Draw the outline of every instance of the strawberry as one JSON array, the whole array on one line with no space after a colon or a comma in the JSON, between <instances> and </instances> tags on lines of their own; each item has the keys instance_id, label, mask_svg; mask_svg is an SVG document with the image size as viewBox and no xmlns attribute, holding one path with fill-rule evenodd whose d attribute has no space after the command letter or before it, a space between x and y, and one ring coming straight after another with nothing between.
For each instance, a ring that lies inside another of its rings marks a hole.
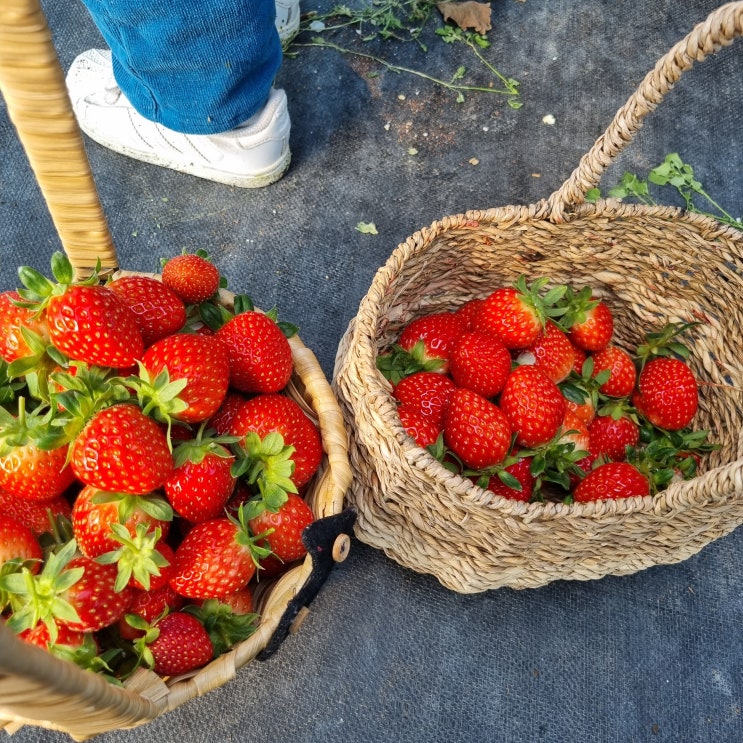
<instances>
[{"instance_id":1,"label":"strawberry","mask_svg":"<svg viewBox=\"0 0 743 743\"><path fill-rule=\"evenodd\" d=\"M56 640L52 642L48 625L41 622L34 627L20 633L19 637L25 642L53 652L65 648L71 655L74 650L82 648L90 649L97 654L98 648L93 633L73 630L63 625L58 626ZM61 654L57 652L53 654Z\"/></svg>"},{"instance_id":2,"label":"strawberry","mask_svg":"<svg viewBox=\"0 0 743 743\"><path fill-rule=\"evenodd\" d=\"M253 310L240 313L229 320L217 331L216 336L227 347L230 371L230 385L238 391L250 393L269 393L278 392L287 386L293 370L293 362L291 348L288 340L277 323L269 315Z\"/></svg>"},{"instance_id":3,"label":"strawberry","mask_svg":"<svg viewBox=\"0 0 743 743\"><path fill-rule=\"evenodd\" d=\"M61 495L48 500L38 501L17 496L0 489L0 514L12 517L26 526L37 536L52 531L55 523L61 518L70 520L71 516L71 505L65 496Z\"/></svg>"},{"instance_id":4,"label":"strawberry","mask_svg":"<svg viewBox=\"0 0 743 743\"><path fill-rule=\"evenodd\" d=\"M634 389L637 375L634 361L628 352L618 346L610 345L593 353L594 377L604 371L609 371L609 379L599 386L599 391L606 396L620 398L630 396Z\"/></svg>"},{"instance_id":5,"label":"strawberry","mask_svg":"<svg viewBox=\"0 0 743 743\"><path fill-rule=\"evenodd\" d=\"M126 587L116 592L115 586L118 573L116 565L105 565L84 556L73 557L65 568L69 573L81 568L82 577L60 594L60 598L68 602L77 614L77 619L69 619L65 617L58 617L58 621L69 628L83 632L96 631L116 623L125 614L133 595L131 588Z\"/></svg>"},{"instance_id":6,"label":"strawberry","mask_svg":"<svg viewBox=\"0 0 743 743\"><path fill-rule=\"evenodd\" d=\"M197 523L215 518L224 514L224 509L234 490L236 479L230 471L235 458L218 438L209 436L200 431L195 439L183 442L176 446L174 453L175 468L164 484L165 493L171 505L180 516L193 523Z\"/></svg>"},{"instance_id":7,"label":"strawberry","mask_svg":"<svg viewBox=\"0 0 743 743\"><path fill-rule=\"evenodd\" d=\"M159 340L149 347L142 358L142 364L149 373L148 381L155 385L156 376L167 370L169 382L185 380L185 386L178 394L178 399L186 403L186 407L172 413L172 418L189 423L198 423L214 415L221 405L227 392L230 376L229 358L226 347L216 337L193 334L176 334Z\"/></svg>"},{"instance_id":8,"label":"strawberry","mask_svg":"<svg viewBox=\"0 0 743 743\"><path fill-rule=\"evenodd\" d=\"M185 602L185 598L176 593L168 583L155 589L143 590L133 590L132 599L126 613L117 623L117 627L120 637L131 641L143 635L143 630L135 628L127 619L132 616L137 617L147 623L152 623L162 614L180 609Z\"/></svg>"},{"instance_id":9,"label":"strawberry","mask_svg":"<svg viewBox=\"0 0 743 743\"><path fill-rule=\"evenodd\" d=\"M434 372L421 371L412 374L402 379L394 388L393 395L400 405L410 409L416 410L429 419L440 429L443 425L443 416L445 406L451 394L456 388L455 383L447 376Z\"/></svg>"},{"instance_id":10,"label":"strawberry","mask_svg":"<svg viewBox=\"0 0 743 743\"><path fill-rule=\"evenodd\" d=\"M25 525L11 516L0 513L0 576L7 570L27 562L28 567L32 573L38 572L43 556L41 547L34 533ZM0 589L0 611L3 607L2 600L2 592Z\"/></svg>"},{"instance_id":11,"label":"strawberry","mask_svg":"<svg viewBox=\"0 0 743 743\"><path fill-rule=\"evenodd\" d=\"M484 304L484 299L480 298L476 298L463 303L454 313L464 321L464 330L473 330L475 318Z\"/></svg>"},{"instance_id":12,"label":"strawberry","mask_svg":"<svg viewBox=\"0 0 743 743\"><path fill-rule=\"evenodd\" d=\"M654 425L667 430L679 430L689 425L697 412L698 404L698 389L695 377L688 365L679 359L667 357L658 357L649 360L639 373L637 384L637 389L633 396L632 401L638 412Z\"/></svg>"},{"instance_id":13,"label":"strawberry","mask_svg":"<svg viewBox=\"0 0 743 743\"><path fill-rule=\"evenodd\" d=\"M464 329L464 321L453 312L439 312L412 320L403 328L397 342L398 346L412 355L414 347L421 349L421 359L424 364L430 361L439 367L430 371L446 372L448 359L453 345Z\"/></svg>"},{"instance_id":14,"label":"strawberry","mask_svg":"<svg viewBox=\"0 0 743 743\"><path fill-rule=\"evenodd\" d=\"M148 276L132 275L118 277L107 284L108 288L114 291L134 313L146 347L159 340L180 331L186 323L186 310L183 300L161 281Z\"/></svg>"},{"instance_id":15,"label":"strawberry","mask_svg":"<svg viewBox=\"0 0 743 743\"><path fill-rule=\"evenodd\" d=\"M574 368L576 355L575 349L563 331L553 321L548 321L544 329L533 343L517 356L517 364L533 364L544 372L555 383L563 382Z\"/></svg>"},{"instance_id":16,"label":"strawberry","mask_svg":"<svg viewBox=\"0 0 743 743\"><path fill-rule=\"evenodd\" d=\"M285 563L291 562L301 558L308 552L301 538L303 530L314 521L314 515L308 504L296 494L290 493L287 501L274 512L264 507L259 514L250 518L248 523L253 534L266 536L259 544L268 548L279 559Z\"/></svg>"},{"instance_id":17,"label":"strawberry","mask_svg":"<svg viewBox=\"0 0 743 743\"><path fill-rule=\"evenodd\" d=\"M146 415L136 405L119 402L94 414L71 445L71 466L77 476L83 483L102 490L140 495L149 493L161 487L173 469L173 460L165 434L154 420Z\"/></svg>"},{"instance_id":18,"label":"strawberry","mask_svg":"<svg viewBox=\"0 0 743 743\"><path fill-rule=\"evenodd\" d=\"M188 598L218 598L244 588L255 574L257 563L261 556L265 556L270 551L258 547L245 522L244 512L241 508L237 518L222 517L197 524L193 526L176 549L174 574L170 580L170 586L179 594Z\"/></svg>"},{"instance_id":19,"label":"strawberry","mask_svg":"<svg viewBox=\"0 0 743 743\"><path fill-rule=\"evenodd\" d=\"M567 291L564 301L566 311L560 322L563 328L568 331L570 341L573 345L586 351L598 351L609 345L613 335L614 325L613 314L606 303L592 295L590 287L585 287L577 294Z\"/></svg>"},{"instance_id":20,"label":"strawberry","mask_svg":"<svg viewBox=\"0 0 743 743\"><path fill-rule=\"evenodd\" d=\"M398 414L403 427L408 435L416 441L421 448L425 448L435 443L442 431L443 427L443 411L441 424L431 417L425 415L420 409L407 402L398 406Z\"/></svg>"},{"instance_id":21,"label":"strawberry","mask_svg":"<svg viewBox=\"0 0 743 743\"><path fill-rule=\"evenodd\" d=\"M528 287L525 277L521 276L513 286L496 289L484 301L473 322L473 329L499 338L508 349L521 349L526 348L536 341L544 327L546 318L555 312L553 307L565 292L566 287L555 287L542 297L540 293L547 283L548 279L539 279Z\"/></svg>"},{"instance_id":22,"label":"strawberry","mask_svg":"<svg viewBox=\"0 0 743 743\"><path fill-rule=\"evenodd\" d=\"M535 483L535 478L531 471L532 457L520 458L514 463L504 467L503 471L507 473L507 477L497 474L491 476L488 481L486 489L498 495L514 500L529 502L532 496Z\"/></svg>"},{"instance_id":23,"label":"strawberry","mask_svg":"<svg viewBox=\"0 0 743 743\"><path fill-rule=\"evenodd\" d=\"M8 362L33 355L34 351L30 348L24 335L24 331L34 333L48 343L50 339L48 326L44 316L33 309L19 306L23 301L20 295L15 291L7 291L0 294L0 357Z\"/></svg>"},{"instance_id":24,"label":"strawberry","mask_svg":"<svg viewBox=\"0 0 743 743\"><path fill-rule=\"evenodd\" d=\"M566 407L563 421L561 425L557 442L559 444L569 443L573 445L575 451L579 451L588 452L590 437L589 428L581 417L575 412L568 407Z\"/></svg>"},{"instance_id":25,"label":"strawberry","mask_svg":"<svg viewBox=\"0 0 743 743\"><path fill-rule=\"evenodd\" d=\"M500 397L500 405L516 437L516 442L522 446L532 448L548 442L555 436L565 416L566 401L556 384L535 366L518 366L512 372Z\"/></svg>"},{"instance_id":26,"label":"strawberry","mask_svg":"<svg viewBox=\"0 0 743 743\"><path fill-rule=\"evenodd\" d=\"M95 365L114 367L127 367L133 365L142 354L144 345L135 315L117 294L105 286L82 286L72 285L62 295L50 297L46 313L52 343L71 358Z\"/></svg>"},{"instance_id":27,"label":"strawberry","mask_svg":"<svg viewBox=\"0 0 743 743\"><path fill-rule=\"evenodd\" d=\"M68 446L62 443L57 431L51 427L51 417L35 411L27 413L25 409L25 398L19 397L18 402L18 413L17 418L0 406L0 488L18 497L38 501L47 501L59 496L74 482L74 473L67 464Z\"/></svg>"},{"instance_id":28,"label":"strawberry","mask_svg":"<svg viewBox=\"0 0 743 743\"><path fill-rule=\"evenodd\" d=\"M97 631L118 621L126 610L132 597L132 589L128 588L118 592L114 589L117 573L116 566L100 564L78 553L74 538L55 551L51 552L39 573L35 575L26 567L19 573L0 577L0 588L13 593L14 611L8 620L8 626L17 633L33 628L41 621L49 628L51 641L56 642L59 624L80 632Z\"/></svg>"},{"instance_id":29,"label":"strawberry","mask_svg":"<svg viewBox=\"0 0 743 743\"><path fill-rule=\"evenodd\" d=\"M124 526L129 535L134 536L138 525L144 525L147 531L160 527L164 535L168 532L173 515L170 507L161 497L153 495L134 495L123 493L107 492L86 485L78 494L72 508L72 526L74 535L81 553L91 558L96 558L117 548L119 545L111 526L118 523Z\"/></svg>"},{"instance_id":30,"label":"strawberry","mask_svg":"<svg viewBox=\"0 0 743 743\"><path fill-rule=\"evenodd\" d=\"M75 282L72 264L64 253L56 252L52 257L52 272L57 283L51 281L30 267L22 266L18 273L24 288L17 291L28 307L38 314L45 313L50 339L55 347L71 358L95 365L125 368L133 365L142 354L144 345L136 317L123 300L110 288L100 285L97 270L83 281Z\"/></svg>"},{"instance_id":31,"label":"strawberry","mask_svg":"<svg viewBox=\"0 0 743 743\"><path fill-rule=\"evenodd\" d=\"M148 644L153 660L153 670L163 676L173 676L185 673L206 665L214 656L214 648L206 630L196 617L181 611L176 611L160 619L155 625L156 639Z\"/></svg>"},{"instance_id":32,"label":"strawberry","mask_svg":"<svg viewBox=\"0 0 743 743\"><path fill-rule=\"evenodd\" d=\"M209 428L213 429L218 435L227 435L230 430L234 416L239 410L247 399L246 395L228 389L228 391L222 403L216 413L209 419L208 424Z\"/></svg>"},{"instance_id":33,"label":"strawberry","mask_svg":"<svg viewBox=\"0 0 743 743\"><path fill-rule=\"evenodd\" d=\"M290 478L296 487L300 488L307 484L319 467L322 457L322 442L318 427L307 416L299 405L291 398L279 394L258 395L246 401L234 416L230 430L230 434L243 440L251 431L262 440L270 433L280 433L285 445L294 448L291 458L294 464L294 471Z\"/></svg>"},{"instance_id":34,"label":"strawberry","mask_svg":"<svg viewBox=\"0 0 743 743\"><path fill-rule=\"evenodd\" d=\"M457 386L472 390L485 397L490 398L496 396L503 388L511 369L511 357L505 346L497 337L474 331L467 331L451 346L449 362L449 372Z\"/></svg>"},{"instance_id":35,"label":"strawberry","mask_svg":"<svg viewBox=\"0 0 743 743\"><path fill-rule=\"evenodd\" d=\"M636 496L645 496L650 494L650 484L647 478L634 466L626 462L609 462L598 466L587 474L574 490L573 497L575 502L586 502L604 499L612 499Z\"/></svg>"},{"instance_id":36,"label":"strawberry","mask_svg":"<svg viewBox=\"0 0 743 743\"><path fill-rule=\"evenodd\" d=\"M457 389L452 394L445 410L444 423L444 439L446 444L462 461L466 466L477 470L495 466L503 461L510 447L511 429L505 415L496 405L472 390Z\"/></svg>"},{"instance_id":37,"label":"strawberry","mask_svg":"<svg viewBox=\"0 0 743 743\"><path fill-rule=\"evenodd\" d=\"M573 346L573 350L575 355L575 359L573 367L573 371L576 375L581 376L584 364L587 358L587 353L582 349L574 345Z\"/></svg>"},{"instance_id":38,"label":"strawberry","mask_svg":"<svg viewBox=\"0 0 743 743\"><path fill-rule=\"evenodd\" d=\"M640 430L638 425L626 414L621 414L616 417L612 415L597 415L589 425L590 441L590 452L597 456L602 455L614 461L622 461L626 459L626 447L636 447L639 441Z\"/></svg>"},{"instance_id":39,"label":"strawberry","mask_svg":"<svg viewBox=\"0 0 743 743\"><path fill-rule=\"evenodd\" d=\"M198 304L204 302L216 293L220 284L220 274L216 266L202 253L191 254L185 253L171 258L164 263L161 276L163 284L169 288L187 304Z\"/></svg>"}]
</instances>

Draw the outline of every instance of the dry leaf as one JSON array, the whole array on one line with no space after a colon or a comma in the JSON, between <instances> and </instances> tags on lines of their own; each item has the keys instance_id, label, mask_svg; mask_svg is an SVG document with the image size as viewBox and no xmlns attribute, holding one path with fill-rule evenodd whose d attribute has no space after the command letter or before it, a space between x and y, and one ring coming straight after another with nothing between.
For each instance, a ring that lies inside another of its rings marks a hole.
<instances>
[{"instance_id":1,"label":"dry leaf","mask_svg":"<svg viewBox=\"0 0 743 743\"><path fill-rule=\"evenodd\" d=\"M484 34L492 28L490 19L491 15L491 8L490 3L482 3L471 0L464 2L442 2L437 4L437 7L441 13L445 22L451 20L464 30L472 27L478 34Z\"/></svg>"}]
</instances>

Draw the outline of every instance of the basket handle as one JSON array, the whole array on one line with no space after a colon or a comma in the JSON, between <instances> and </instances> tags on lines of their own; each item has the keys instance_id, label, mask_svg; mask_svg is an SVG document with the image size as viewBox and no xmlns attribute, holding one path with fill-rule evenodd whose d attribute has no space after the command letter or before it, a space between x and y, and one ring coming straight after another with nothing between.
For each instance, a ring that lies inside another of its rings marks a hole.
<instances>
[{"instance_id":1,"label":"basket handle","mask_svg":"<svg viewBox=\"0 0 743 743\"><path fill-rule=\"evenodd\" d=\"M641 127L645 116L656 108L685 71L708 56L731 44L734 39L743 34L743 2L732 2L718 8L661 58L624 105L618 110L609 126L584 156L568 179L545 201L544 212L555 223L564 222L568 213L576 206L584 202L586 192L599 184L602 175L617 156L633 139Z\"/></svg>"},{"instance_id":2,"label":"basket handle","mask_svg":"<svg viewBox=\"0 0 743 743\"><path fill-rule=\"evenodd\" d=\"M46 20L38 0L3 0L0 4L0 89L5 99L9 116L15 126L52 217L63 247L79 276L90 275L98 259L106 270L117 268L117 258L107 223L92 176L81 133L73 112L61 69Z\"/></svg>"}]
</instances>

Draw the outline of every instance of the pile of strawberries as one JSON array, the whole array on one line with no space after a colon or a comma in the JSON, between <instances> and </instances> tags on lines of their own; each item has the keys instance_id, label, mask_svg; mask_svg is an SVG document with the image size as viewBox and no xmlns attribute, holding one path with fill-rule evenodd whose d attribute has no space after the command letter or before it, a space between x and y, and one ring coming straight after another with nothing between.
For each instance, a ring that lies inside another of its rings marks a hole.
<instances>
[{"instance_id":1,"label":"pile of strawberries","mask_svg":"<svg viewBox=\"0 0 743 743\"><path fill-rule=\"evenodd\" d=\"M528 502L549 500L570 503L656 494L676 478L693 478L702 456L715 447L707 442L708 431L692 429L698 406L698 383L687 362L690 353L678 337L694 324L669 324L657 332L648 333L641 345L629 350L615 343L614 315L589 286L578 291L541 277L530 285L522 275L514 285L496 288L487 297L474 299L449 312L438 312L417 318L403 328L393 348L376 359L379 370L392 382L400 420L407 433L451 470L504 497Z\"/></svg>"},{"instance_id":2,"label":"pile of strawberries","mask_svg":"<svg viewBox=\"0 0 743 743\"><path fill-rule=\"evenodd\" d=\"M321 463L322 444L318 427L285 391L294 367L288 336L297 330L254 308L246 296L236 296L232 312L219 301L219 290L227 284L205 254L197 251L164 261L161 278L126 274L102 283L98 275L76 282L68 259L61 252L52 258L53 281L27 266L18 270L23 287L0 296L0 620L26 640L118 680L143 664L166 677L198 668L254 632L260 619L253 611L252 591L255 581L278 575L307 552L300 536L314 516L300 495Z\"/></svg>"}]
</instances>

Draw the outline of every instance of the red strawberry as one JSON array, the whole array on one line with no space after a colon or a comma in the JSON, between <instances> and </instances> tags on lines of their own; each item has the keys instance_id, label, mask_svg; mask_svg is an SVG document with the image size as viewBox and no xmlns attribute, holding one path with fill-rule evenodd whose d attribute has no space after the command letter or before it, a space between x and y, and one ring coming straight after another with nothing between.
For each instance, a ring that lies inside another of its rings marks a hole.
<instances>
[{"instance_id":1,"label":"red strawberry","mask_svg":"<svg viewBox=\"0 0 743 743\"><path fill-rule=\"evenodd\" d=\"M61 593L61 598L67 601L77 613L77 619L69 619L65 617L57 617L58 621L71 629L83 632L90 631L97 631L118 622L127 610L133 595L133 589L126 587L118 593L114 588L118 573L116 565L104 565L84 556L78 556L69 561L65 571L72 571L78 568L82 570L82 577L71 586Z\"/></svg>"},{"instance_id":2,"label":"red strawberry","mask_svg":"<svg viewBox=\"0 0 743 743\"><path fill-rule=\"evenodd\" d=\"M512 500L517 500L527 502L531 500L535 483L535 479L530 470L533 459L530 457L525 457L504 468L505 472L516 480L520 484L520 489L507 485L497 474L490 477L487 487L487 489L498 495L500 495Z\"/></svg>"},{"instance_id":3,"label":"red strawberry","mask_svg":"<svg viewBox=\"0 0 743 743\"><path fill-rule=\"evenodd\" d=\"M186 322L186 310L182 299L161 281L151 277L139 275L118 277L106 285L119 296L135 315L142 335L145 347L182 329Z\"/></svg>"},{"instance_id":4,"label":"red strawberry","mask_svg":"<svg viewBox=\"0 0 743 743\"><path fill-rule=\"evenodd\" d=\"M112 524L123 524L131 536L136 535L137 524L143 524L148 532L159 527L164 535L168 533L173 512L160 496L146 495L130 495L123 493L106 492L87 485L78 494L72 509L72 528L78 547L83 554L93 559L118 548L120 544L112 531Z\"/></svg>"},{"instance_id":5,"label":"red strawberry","mask_svg":"<svg viewBox=\"0 0 743 743\"><path fill-rule=\"evenodd\" d=\"M454 312L443 312L430 314L413 320L404 327L398 339L398 346L420 363L420 370L437 371L441 373L447 373L449 355L453 345L465 330L465 321Z\"/></svg>"},{"instance_id":6,"label":"red strawberry","mask_svg":"<svg viewBox=\"0 0 743 743\"><path fill-rule=\"evenodd\" d=\"M510 374L500 398L500 406L507 418L519 445L531 448L547 443L555 436L565 416L566 401L556 384L535 366L519 366Z\"/></svg>"},{"instance_id":7,"label":"red strawberry","mask_svg":"<svg viewBox=\"0 0 743 743\"><path fill-rule=\"evenodd\" d=\"M214 656L214 649L208 633L196 617L184 612L177 611L167 615L157 622L155 626L158 637L148 645L154 660L153 670L163 676L173 676L185 673L206 665Z\"/></svg>"},{"instance_id":8,"label":"red strawberry","mask_svg":"<svg viewBox=\"0 0 743 743\"><path fill-rule=\"evenodd\" d=\"M0 489L0 513L14 518L30 529L37 536L52 530L54 522L60 517L69 519L71 515L71 506L67 498L61 495L48 500L41 501L31 500L17 496Z\"/></svg>"},{"instance_id":9,"label":"red strawberry","mask_svg":"<svg viewBox=\"0 0 743 743\"><path fill-rule=\"evenodd\" d=\"M217 338L225 344L228 351L230 370L230 385L241 392L264 393L280 392L288 383L293 370L293 362L291 348L288 340L274 320L269 316L257 311L248 311L237 315L224 324L216 333Z\"/></svg>"},{"instance_id":10,"label":"red strawberry","mask_svg":"<svg viewBox=\"0 0 743 743\"><path fill-rule=\"evenodd\" d=\"M637 375L634 362L629 353L617 346L610 345L593 354L594 377L604 371L609 371L609 379L599 387L600 392L606 396L620 398L630 396L634 389Z\"/></svg>"},{"instance_id":11,"label":"red strawberry","mask_svg":"<svg viewBox=\"0 0 743 743\"><path fill-rule=\"evenodd\" d=\"M230 375L230 368L227 350L223 343L213 336L190 334L171 335L156 342L147 349L141 362L153 379L166 369L171 383L180 380L186 381L186 386L178 395L178 399L186 403L186 408L172 413L172 418L189 423L197 423L205 420L217 412L222 403L227 392Z\"/></svg>"},{"instance_id":12,"label":"red strawberry","mask_svg":"<svg viewBox=\"0 0 743 743\"><path fill-rule=\"evenodd\" d=\"M423 448L427 447L435 443L439 436L443 428L443 422L439 423L435 420L427 416L417 408L410 404L406 403L398 406L398 414L403 427L408 435L415 440L418 445Z\"/></svg>"},{"instance_id":13,"label":"red strawberry","mask_svg":"<svg viewBox=\"0 0 743 743\"><path fill-rule=\"evenodd\" d=\"M569 327L569 338L574 345L586 351L598 351L608 346L612 338L614 326L613 321L613 315L607 304L591 296L583 306L585 308L575 311L574 320Z\"/></svg>"},{"instance_id":14,"label":"red strawberry","mask_svg":"<svg viewBox=\"0 0 743 743\"><path fill-rule=\"evenodd\" d=\"M61 646L70 652L80 648L89 648L95 652L97 651L97 645L93 633L73 630L63 625L58 626L56 640L52 642L48 626L41 621L34 627L24 631L19 634L20 639L29 644L35 645L44 649L53 651Z\"/></svg>"},{"instance_id":15,"label":"red strawberry","mask_svg":"<svg viewBox=\"0 0 743 743\"><path fill-rule=\"evenodd\" d=\"M138 407L127 403L120 403L101 410L90 419L72 444L72 467L79 480L101 490L139 495L149 493L161 487L173 469L173 460L165 435L158 424Z\"/></svg>"},{"instance_id":16,"label":"red strawberry","mask_svg":"<svg viewBox=\"0 0 743 743\"><path fill-rule=\"evenodd\" d=\"M175 573L170 580L171 587L182 596L189 598L218 598L244 588L255 574L257 558L261 555L256 552L255 540L244 525L229 517L222 517L194 525L176 549L175 562ZM262 550L263 556L268 551Z\"/></svg>"},{"instance_id":17,"label":"red strawberry","mask_svg":"<svg viewBox=\"0 0 743 743\"><path fill-rule=\"evenodd\" d=\"M597 456L604 455L614 461L622 461L626 459L626 446L637 447L639 440L639 426L626 415L622 415L615 419L612 415L599 415L594 418L589 427L590 437L590 451Z\"/></svg>"},{"instance_id":18,"label":"red strawberry","mask_svg":"<svg viewBox=\"0 0 743 743\"><path fill-rule=\"evenodd\" d=\"M94 365L114 367L130 367L142 356L144 345L141 332L135 315L115 292L104 286L71 285L62 295L53 295L49 300L45 311L52 343L71 358Z\"/></svg>"},{"instance_id":19,"label":"red strawberry","mask_svg":"<svg viewBox=\"0 0 743 743\"><path fill-rule=\"evenodd\" d=\"M220 278L219 270L204 256L197 254L188 254L184 253L166 261L162 270L162 282L187 304L198 304L205 301L214 295L219 288Z\"/></svg>"},{"instance_id":20,"label":"red strawberry","mask_svg":"<svg viewBox=\"0 0 743 743\"><path fill-rule=\"evenodd\" d=\"M560 435L557 443L572 443L574 447L573 451L581 451L588 452L590 438L589 429L582 418L568 407L565 411L564 419L560 428Z\"/></svg>"},{"instance_id":21,"label":"red strawberry","mask_svg":"<svg viewBox=\"0 0 743 743\"><path fill-rule=\"evenodd\" d=\"M235 458L227 448L216 439L200 435L195 439L179 444L174 451L175 468L163 485L169 502L180 516L193 523L197 523L221 516L234 490L236 479L230 471Z\"/></svg>"},{"instance_id":22,"label":"red strawberry","mask_svg":"<svg viewBox=\"0 0 743 743\"><path fill-rule=\"evenodd\" d=\"M679 430L689 425L697 412L698 404L698 389L696 380L689 366L679 359L663 357L656 357L647 362L638 376L637 390L632 399L637 410L654 425L667 430Z\"/></svg>"},{"instance_id":23,"label":"red strawberry","mask_svg":"<svg viewBox=\"0 0 743 743\"><path fill-rule=\"evenodd\" d=\"M501 391L511 370L511 357L505 346L497 337L474 331L467 331L455 342L450 351L449 372L457 386L473 390L484 397L491 398Z\"/></svg>"},{"instance_id":24,"label":"red strawberry","mask_svg":"<svg viewBox=\"0 0 743 743\"><path fill-rule=\"evenodd\" d=\"M296 494L290 493L286 502L275 512L265 509L261 514L250 519L249 525L254 535L261 535L272 530L260 543L263 547L268 547L274 555L285 563L294 561L304 556L307 550L301 539L302 531L314 521L314 515L309 505Z\"/></svg>"},{"instance_id":25,"label":"red strawberry","mask_svg":"<svg viewBox=\"0 0 743 743\"><path fill-rule=\"evenodd\" d=\"M445 411L444 424L444 439L446 444L462 461L468 467L480 470L500 464L504 459L510 447L511 431L507 418L499 408L487 399L473 391L464 389L457 389L452 394Z\"/></svg>"},{"instance_id":26,"label":"red strawberry","mask_svg":"<svg viewBox=\"0 0 743 743\"><path fill-rule=\"evenodd\" d=\"M8 515L0 514L0 575L11 560L16 560L20 563L28 561L28 566L32 573L38 572L43 557L43 553L40 545L32 531L22 523ZM3 607L0 600L0 611Z\"/></svg>"},{"instance_id":27,"label":"red strawberry","mask_svg":"<svg viewBox=\"0 0 743 743\"><path fill-rule=\"evenodd\" d=\"M244 403L248 399L246 396L228 389L226 394L222 403L217 411L209 420L209 428L213 428L218 435L225 436L229 434L233 419Z\"/></svg>"},{"instance_id":28,"label":"red strawberry","mask_svg":"<svg viewBox=\"0 0 743 743\"><path fill-rule=\"evenodd\" d=\"M166 611L173 611L181 608L185 602L185 598L176 593L168 583L155 589L146 590L133 590L132 598L126 614L120 619L117 625L120 636L125 639L132 640L143 635L143 631L134 627L127 621L127 617L131 615L137 616L147 623L153 623L155 619Z\"/></svg>"},{"instance_id":29,"label":"red strawberry","mask_svg":"<svg viewBox=\"0 0 743 743\"><path fill-rule=\"evenodd\" d=\"M573 494L575 502L586 502L604 499L612 499L636 496L645 496L650 494L650 485L648 479L634 466L626 462L609 462L598 466L589 472L578 485Z\"/></svg>"},{"instance_id":30,"label":"red strawberry","mask_svg":"<svg viewBox=\"0 0 743 743\"><path fill-rule=\"evenodd\" d=\"M579 376L582 376L583 365L587 358L587 353L582 349L574 345L573 346L573 350L575 355L575 359L573 367L573 372Z\"/></svg>"},{"instance_id":31,"label":"red strawberry","mask_svg":"<svg viewBox=\"0 0 743 743\"><path fill-rule=\"evenodd\" d=\"M254 611L254 606L253 593L250 586L230 594L223 596L218 599L219 603L228 607L233 614L242 615L252 614ZM207 602L212 600L206 599L197 602L197 604L202 606Z\"/></svg>"},{"instance_id":32,"label":"red strawberry","mask_svg":"<svg viewBox=\"0 0 743 743\"><path fill-rule=\"evenodd\" d=\"M300 488L308 482L319 467L322 457L322 442L318 428L307 416L297 402L284 395L275 394L271 395L258 395L246 401L235 415L229 433L242 439L252 431L262 440L269 434L275 432L283 437L284 444L294 448L291 458L294 463L294 471L291 478L296 487Z\"/></svg>"},{"instance_id":33,"label":"red strawberry","mask_svg":"<svg viewBox=\"0 0 743 743\"><path fill-rule=\"evenodd\" d=\"M18 414L16 418L4 408L0 407L0 488L21 498L38 501L50 500L61 495L74 482L74 474L67 464L68 445L59 445L55 448L47 448L55 434L46 417L36 412L27 413L25 409L25 398L19 397L18 402Z\"/></svg>"},{"instance_id":34,"label":"red strawberry","mask_svg":"<svg viewBox=\"0 0 743 743\"><path fill-rule=\"evenodd\" d=\"M571 411L581 419L586 426L594 419L596 409L594 404L590 397L587 397L581 404L566 398L567 409Z\"/></svg>"},{"instance_id":35,"label":"red strawberry","mask_svg":"<svg viewBox=\"0 0 743 743\"><path fill-rule=\"evenodd\" d=\"M28 345L22 333L24 328L41 337L45 342L49 343L49 331L45 318L33 309L18 306L15 302L22 301L20 295L15 291L7 291L0 294L0 357L9 363L21 358L32 356L34 352Z\"/></svg>"},{"instance_id":36,"label":"red strawberry","mask_svg":"<svg viewBox=\"0 0 743 743\"><path fill-rule=\"evenodd\" d=\"M536 341L543 329L547 317L551 312L551 308L565 292L566 287L556 287L542 297L540 293L547 283L547 279L539 279L528 287L525 277L521 276L514 286L496 289L484 301L473 323L473 329L496 336L510 349L521 349L526 348Z\"/></svg>"},{"instance_id":37,"label":"red strawberry","mask_svg":"<svg viewBox=\"0 0 743 743\"><path fill-rule=\"evenodd\" d=\"M474 329L474 321L476 316L479 312L483 305L485 299L476 298L466 302L457 309L455 313L464 321L465 330L470 330Z\"/></svg>"},{"instance_id":38,"label":"red strawberry","mask_svg":"<svg viewBox=\"0 0 743 743\"><path fill-rule=\"evenodd\" d=\"M533 343L517 357L517 364L532 364L543 371L550 379L556 383L563 381L573 369L575 364L575 350L565 334L555 323L548 321L544 329Z\"/></svg>"},{"instance_id":39,"label":"red strawberry","mask_svg":"<svg viewBox=\"0 0 743 743\"><path fill-rule=\"evenodd\" d=\"M449 377L438 373L421 371L412 374L402 379L394 389L393 395L398 402L407 408L416 410L429 419L440 429L443 425L444 408L451 394L457 387Z\"/></svg>"}]
</instances>

